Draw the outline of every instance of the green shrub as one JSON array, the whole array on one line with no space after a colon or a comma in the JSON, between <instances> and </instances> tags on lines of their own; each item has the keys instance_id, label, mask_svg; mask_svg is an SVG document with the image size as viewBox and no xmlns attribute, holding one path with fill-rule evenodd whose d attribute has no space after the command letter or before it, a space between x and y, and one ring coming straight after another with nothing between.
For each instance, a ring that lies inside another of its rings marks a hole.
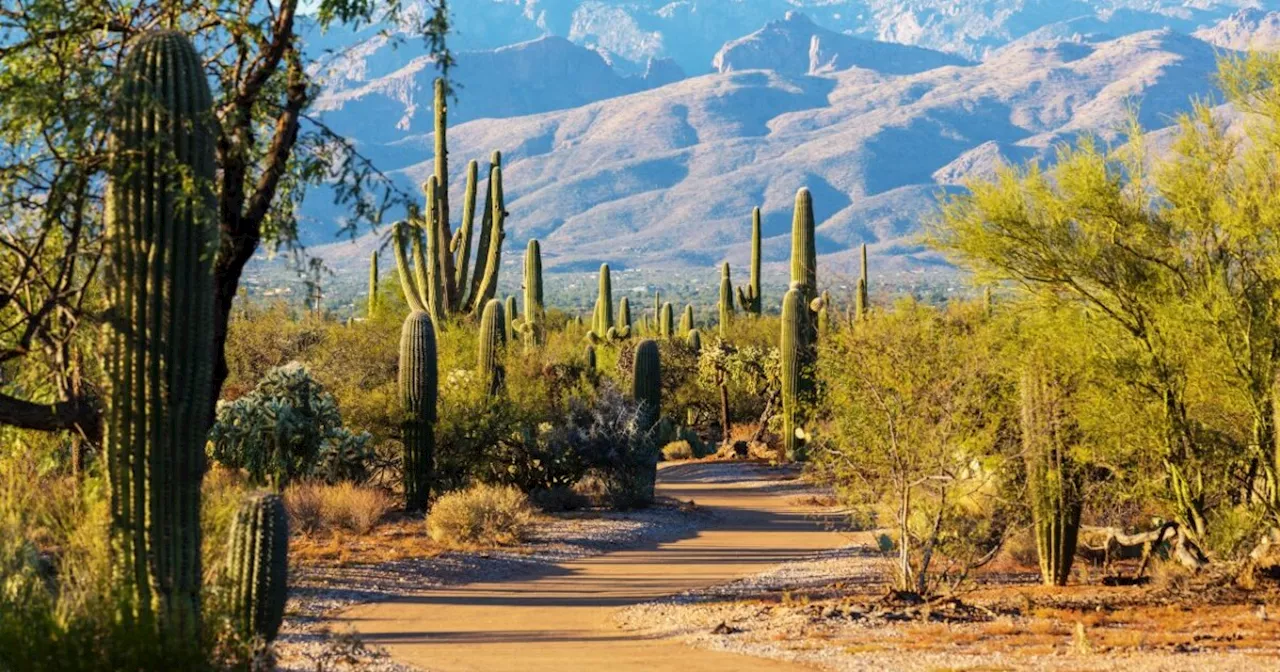
<instances>
[{"instance_id":1,"label":"green shrub","mask_svg":"<svg viewBox=\"0 0 1280 672\"><path fill-rule=\"evenodd\" d=\"M369 454L367 433L356 434L344 428L336 402L313 377L305 365L294 362L271 370L252 392L234 401L218 403L216 421L209 435L209 453L212 458L227 467L245 469L253 483L283 485L298 478L309 477L332 482L364 479Z\"/></svg>"},{"instance_id":2,"label":"green shrub","mask_svg":"<svg viewBox=\"0 0 1280 672\"><path fill-rule=\"evenodd\" d=\"M454 547L514 545L524 540L533 521L534 512L527 496L514 487L477 484L467 489L446 494L436 501L427 518L426 524L429 535L435 542Z\"/></svg>"}]
</instances>

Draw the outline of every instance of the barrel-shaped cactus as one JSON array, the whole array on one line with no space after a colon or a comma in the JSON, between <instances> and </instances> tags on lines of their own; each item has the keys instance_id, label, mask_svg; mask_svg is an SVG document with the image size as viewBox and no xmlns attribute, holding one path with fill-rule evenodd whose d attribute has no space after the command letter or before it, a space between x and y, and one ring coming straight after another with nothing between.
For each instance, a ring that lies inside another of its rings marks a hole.
<instances>
[{"instance_id":1,"label":"barrel-shaped cactus","mask_svg":"<svg viewBox=\"0 0 1280 672\"><path fill-rule=\"evenodd\" d=\"M749 314L760 315L762 311L762 302L760 282L761 268L761 210L757 207L753 209L752 218L751 249L750 283L746 289L739 287L737 291L738 299L743 311Z\"/></svg>"},{"instance_id":2,"label":"barrel-shaped cactus","mask_svg":"<svg viewBox=\"0 0 1280 672\"><path fill-rule=\"evenodd\" d=\"M674 336L674 311L671 302L664 302L661 307L659 322L659 332L662 339L667 340L671 340Z\"/></svg>"},{"instance_id":3,"label":"barrel-shaped cactus","mask_svg":"<svg viewBox=\"0 0 1280 672\"><path fill-rule=\"evenodd\" d=\"M810 383L805 379L812 374L808 368L808 308L805 304L803 291L794 284L784 297L782 309L780 342L782 407L785 452L788 459L797 461L804 459L805 436L799 422L800 407L803 395Z\"/></svg>"},{"instance_id":4,"label":"barrel-shaped cactus","mask_svg":"<svg viewBox=\"0 0 1280 672\"><path fill-rule=\"evenodd\" d=\"M639 408L639 426L647 432L656 424L661 416L661 376L660 353L657 341L646 339L637 345L634 355L633 363L632 396Z\"/></svg>"},{"instance_id":5,"label":"barrel-shaped cactus","mask_svg":"<svg viewBox=\"0 0 1280 672\"><path fill-rule=\"evenodd\" d=\"M1024 368L1020 386L1021 404L1021 427L1033 521L1042 578L1046 585L1065 585L1068 580L1077 542L1082 512L1082 485L1081 473L1072 460L1071 449L1079 439L1079 431L1066 406L1069 391L1063 381L1047 366L1036 364Z\"/></svg>"},{"instance_id":6,"label":"barrel-shaped cactus","mask_svg":"<svg viewBox=\"0 0 1280 672\"><path fill-rule=\"evenodd\" d=\"M721 339L728 339L732 320L734 315L733 289L730 266L727 262L722 265L722 276L720 289L719 308L720 323L719 327Z\"/></svg>"},{"instance_id":7,"label":"barrel-shaped cactus","mask_svg":"<svg viewBox=\"0 0 1280 672\"><path fill-rule=\"evenodd\" d=\"M505 374L501 359L506 342L505 337L505 317L502 302L492 298L485 306L483 311L478 334L478 359L477 367L481 380L487 381L489 394L494 395L499 393L503 386Z\"/></svg>"},{"instance_id":8,"label":"barrel-shaped cactus","mask_svg":"<svg viewBox=\"0 0 1280 672\"><path fill-rule=\"evenodd\" d=\"M231 527L228 546L227 569L229 584L230 611L234 625L244 638L258 637L267 642L274 640L283 621L288 589L288 551L289 533L288 518L281 496L269 493L256 493L247 496L237 509Z\"/></svg>"},{"instance_id":9,"label":"barrel-shaped cactus","mask_svg":"<svg viewBox=\"0 0 1280 672\"><path fill-rule=\"evenodd\" d=\"M401 403L403 444L403 473L406 511L424 512L428 506L433 473L434 449L434 428L437 417L438 371L436 336L433 322L424 311L414 311L405 320L401 333L398 386Z\"/></svg>"},{"instance_id":10,"label":"barrel-shaped cactus","mask_svg":"<svg viewBox=\"0 0 1280 672\"><path fill-rule=\"evenodd\" d=\"M111 162L109 166L105 210L105 319L104 362L107 382L104 443L109 490L114 568L123 603L121 616L128 621L158 625L165 638L176 643L191 643L200 634L201 550L200 499L212 389L214 294L212 266L217 244L212 97L200 57L183 33L163 30L142 35L125 56L117 75L119 87L110 122Z\"/></svg>"}]
</instances>

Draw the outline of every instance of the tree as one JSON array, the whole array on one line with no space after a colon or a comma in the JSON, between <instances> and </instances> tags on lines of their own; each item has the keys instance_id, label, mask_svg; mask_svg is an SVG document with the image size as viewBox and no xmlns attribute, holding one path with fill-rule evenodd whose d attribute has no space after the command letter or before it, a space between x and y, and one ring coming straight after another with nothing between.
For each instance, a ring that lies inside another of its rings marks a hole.
<instances>
[{"instance_id":1,"label":"tree","mask_svg":"<svg viewBox=\"0 0 1280 672\"><path fill-rule=\"evenodd\" d=\"M296 208L308 186L332 181L338 201L350 207L350 226L379 222L384 210L413 202L343 139L306 112L318 92L301 45L302 28L383 21L409 34L421 34L445 76L453 62L443 40L450 26L445 0L435 0L427 13L409 12L400 0L321 0L309 16L299 15L300 1L261 2L150 0L141 3L19 0L0 9L0 171L0 289L0 425L43 431L73 430L78 437L97 439L100 412L95 401L91 325L95 322L97 269L101 255L103 175L111 149L106 142L106 120L114 71L136 35L162 26L187 32L203 55L215 97L218 213L221 243L215 262L215 393L227 376L224 347L230 313L245 264L260 247L298 253Z\"/></svg>"},{"instance_id":2,"label":"tree","mask_svg":"<svg viewBox=\"0 0 1280 672\"><path fill-rule=\"evenodd\" d=\"M1117 329L1125 338L1111 359L1115 372L1162 407L1165 433L1161 454L1168 492L1178 520L1194 538L1204 538L1213 509L1237 499L1264 500L1276 515L1280 454L1276 449L1274 384L1280 345L1280 256L1280 146L1280 56L1259 54L1224 62L1220 72L1230 101L1251 114L1239 136L1207 105L1200 104L1179 120L1172 145L1165 154L1150 150L1136 125L1128 129L1129 144L1109 152L1092 140L1061 150L1059 162L1050 173L1033 166L1003 172L995 181L972 183L970 193L951 199L931 234L933 244L985 280L1012 281L1032 295L1070 301L1095 317L1096 330Z\"/></svg>"},{"instance_id":3,"label":"tree","mask_svg":"<svg viewBox=\"0 0 1280 672\"><path fill-rule=\"evenodd\" d=\"M982 322L981 311L968 304L943 310L906 301L858 327L836 333L824 347L822 373L827 394L825 404L830 420L810 456L816 474L835 485L840 496L852 504L892 518L898 556L894 581L898 589L922 594L933 592L944 579L954 584L995 556L1002 544L1009 518L1003 490L1011 480L1006 472L1017 445L1017 425L1011 405L1012 387L996 347L999 332Z\"/></svg>"}]
</instances>

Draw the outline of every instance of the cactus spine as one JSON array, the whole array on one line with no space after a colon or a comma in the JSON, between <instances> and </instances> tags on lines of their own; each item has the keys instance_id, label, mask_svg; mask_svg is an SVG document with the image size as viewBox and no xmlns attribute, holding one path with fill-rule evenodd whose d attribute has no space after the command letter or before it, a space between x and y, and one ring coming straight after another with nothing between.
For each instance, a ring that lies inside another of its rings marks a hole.
<instances>
[{"instance_id":1,"label":"cactus spine","mask_svg":"<svg viewBox=\"0 0 1280 672\"><path fill-rule=\"evenodd\" d=\"M733 293L730 265L726 262L722 267L722 274L719 303L720 321L719 331L722 339L728 339L731 323L734 316Z\"/></svg>"},{"instance_id":2,"label":"cactus spine","mask_svg":"<svg viewBox=\"0 0 1280 672\"><path fill-rule=\"evenodd\" d=\"M688 333L694 328L694 312L691 304L687 304L682 314L680 325L680 335L687 337Z\"/></svg>"},{"instance_id":3,"label":"cactus spine","mask_svg":"<svg viewBox=\"0 0 1280 672\"><path fill-rule=\"evenodd\" d=\"M1037 365L1024 368L1021 384L1022 439L1027 469L1028 490L1031 500L1034 526L1042 579L1046 585L1065 585L1068 579L1077 542L1082 510L1082 484L1079 470L1074 467L1069 451L1078 438L1077 428L1066 406L1068 391L1065 385L1044 367Z\"/></svg>"},{"instance_id":4,"label":"cactus spine","mask_svg":"<svg viewBox=\"0 0 1280 672\"><path fill-rule=\"evenodd\" d=\"M413 512L425 511L429 501L434 455L434 427L437 417L438 371L436 339L434 324L427 313L415 309L403 323L400 346L398 384L403 414L402 424L404 451L404 466L403 470L406 510Z\"/></svg>"},{"instance_id":5,"label":"cactus spine","mask_svg":"<svg viewBox=\"0 0 1280 672\"><path fill-rule=\"evenodd\" d=\"M661 415L661 376L660 357L658 345L654 340L646 339L638 344L634 353L632 391L633 398L639 407L639 426L647 432L657 423Z\"/></svg>"},{"instance_id":6,"label":"cactus spine","mask_svg":"<svg viewBox=\"0 0 1280 672\"><path fill-rule=\"evenodd\" d=\"M484 308L479 329L478 346L478 371L482 379L486 381L490 395L496 395L502 390L504 379L504 372L501 360L501 353L505 343L504 312L502 302L496 299L490 299Z\"/></svg>"},{"instance_id":7,"label":"cactus spine","mask_svg":"<svg viewBox=\"0 0 1280 672\"><path fill-rule=\"evenodd\" d=\"M288 589L288 519L281 496L268 493L257 493L248 496L240 505L233 520L229 539L227 569L230 579L230 602L234 624L244 637L259 637L268 642L275 639L283 619Z\"/></svg>"},{"instance_id":8,"label":"cactus spine","mask_svg":"<svg viewBox=\"0 0 1280 672\"><path fill-rule=\"evenodd\" d=\"M114 150L108 170L105 256L107 313L105 338L107 387L104 441L109 489L114 570L125 601L121 616L127 623L158 624L166 640L185 645L200 637L201 567L200 489L205 466L206 415L211 403L213 358L213 260L218 241L215 196L211 187L215 175L212 100L200 57L184 35L170 30L143 34L125 57L118 75L121 88L112 113L110 143Z\"/></svg>"},{"instance_id":9,"label":"cactus spine","mask_svg":"<svg viewBox=\"0 0 1280 672\"><path fill-rule=\"evenodd\" d=\"M762 305L760 281L761 269L761 210L757 207L753 209L751 241L752 245L750 273L750 283L746 290L740 287L737 290L738 299L742 309L746 313L758 316L762 313Z\"/></svg>"},{"instance_id":10,"label":"cactus spine","mask_svg":"<svg viewBox=\"0 0 1280 672\"><path fill-rule=\"evenodd\" d=\"M794 285L784 296L782 310L780 344L781 366L781 379L785 453L789 460L802 460L804 456L804 438L798 435L801 431L797 421L802 392L806 389L806 369L808 345L808 309L805 304L803 291Z\"/></svg>"},{"instance_id":11,"label":"cactus spine","mask_svg":"<svg viewBox=\"0 0 1280 672\"><path fill-rule=\"evenodd\" d=\"M374 251L371 255L369 277L368 300L368 316L371 317L375 314L379 303L378 288L379 269L378 266L378 252Z\"/></svg>"},{"instance_id":12,"label":"cactus spine","mask_svg":"<svg viewBox=\"0 0 1280 672\"><path fill-rule=\"evenodd\" d=\"M674 314L673 307L670 302L664 302L661 307L659 321L659 330L661 338L668 341L672 339L674 335Z\"/></svg>"}]
</instances>

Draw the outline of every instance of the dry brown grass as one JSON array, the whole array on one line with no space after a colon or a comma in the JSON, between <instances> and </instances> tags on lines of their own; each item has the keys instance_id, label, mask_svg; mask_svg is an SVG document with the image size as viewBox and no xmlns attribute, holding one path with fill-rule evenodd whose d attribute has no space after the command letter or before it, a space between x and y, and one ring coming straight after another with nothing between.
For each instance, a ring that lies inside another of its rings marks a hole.
<instances>
[{"instance_id":1,"label":"dry brown grass","mask_svg":"<svg viewBox=\"0 0 1280 672\"><path fill-rule=\"evenodd\" d=\"M427 519L427 530L431 538L438 543L457 548L512 545L524 540L535 517L534 510L526 496L515 487L478 484L464 490L447 494L436 501Z\"/></svg>"},{"instance_id":2,"label":"dry brown grass","mask_svg":"<svg viewBox=\"0 0 1280 672\"><path fill-rule=\"evenodd\" d=\"M344 566L374 564L399 560L433 557L443 552L444 548L430 539L423 531L422 519L418 517L392 516L365 534L359 535L340 530L335 530L297 537L291 540L290 551L290 561L301 566Z\"/></svg>"},{"instance_id":3,"label":"dry brown grass","mask_svg":"<svg viewBox=\"0 0 1280 672\"><path fill-rule=\"evenodd\" d=\"M307 535L341 530L359 535L368 534L394 507L394 502L390 494L380 488L344 483L333 485L317 483L303 483L289 487L285 493L285 500L291 524L295 530Z\"/></svg>"}]
</instances>

